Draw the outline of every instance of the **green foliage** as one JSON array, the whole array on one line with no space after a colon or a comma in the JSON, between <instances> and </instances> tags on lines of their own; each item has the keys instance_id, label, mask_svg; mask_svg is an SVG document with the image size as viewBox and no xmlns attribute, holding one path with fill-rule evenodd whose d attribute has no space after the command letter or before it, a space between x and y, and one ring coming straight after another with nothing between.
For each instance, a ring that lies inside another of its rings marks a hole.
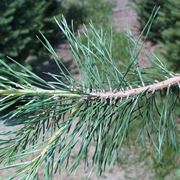
<instances>
[{"instance_id":1,"label":"green foliage","mask_svg":"<svg viewBox=\"0 0 180 180\"><path fill-rule=\"evenodd\" d=\"M112 47L113 45L112 52L113 58L115 59L118 67L120 68L124 68L125 65L129 64L131 57L131 55L129 51L130 47L130 44L127 37L127 34L123 32L117 32L112 28L111 28L106 25L106 27L105 28L102 24L102 27L97 29L102 29L100 31L103 29L104 32L108 38L108 39L112 41ZM81 36L81 38L80 38L82 43L87 46L88 44L88 40L86 36ZM93 39L93 35L89 34L89 38L90 37L92 41L96 41ZM93 48L94 50L96 49L94 48Z\"/></svg>"},{"instance_id":2,"label":"green foliage","mask_svg":"<svg viewBox=\"0 0 180 180\"><path fill-rule=\"evenodd\" d=\"M88 23L90 19L91 20L96 28L104 26L102 27L109 27L109 16L112 11L112 4L105 0L99 0L97 4L97 1L95 0L88 0L83 2L86 4L88 16L87 21Z\"/></svg>"},{"instance_id":3,"label":"green foliage","mask_svg":"<svg viewBox=\"0 0 180 180\"><path fill-rule=\"evenodd\" d=\"M112 52L114 59L118 60L117 61L117 65L121 68L124 64L125 65L129 64L131 58L131 54L129 50L131 49L131 44L128 39L127 34L123 32L119 32L113 31L112 33L112 37L113 47Z\"/></svg>"},{"instance_id":4,"label":"green foliage","mask_svg":"<svg viewBox=\"0 0 180 180\"><path fill-rule=\"evenodd\" d=\"M158 23L163 22L164 28L162 32L162 40L163 46L165 50L164 56L171 64L173 69L177 71L180 71L180 47L180 35L179 31L180 27L180 9L177 7L180 7L180 1L176 0L177 1L169 1L165 3L165 7L159 15L159 18Z\"/></svg>"},{"instance_id":5,"label":"green foliage","mask_svg":"<svg viewBox=\"0 0 180 180\"><path fill-rule=\"evenodd\" d=\"M86 22L92 21L95 28L100 30L100 32L103 28L103 31L108 35L106 36L111 36L112 40L112 45L113 47L112 52L113 58L117 61L117 65L120 67L124 65L122 64L128 64L130 60L130 56L129 47L130 49L128 42L127 34L123 32L117 32L109 23L109 19L112 12L112 3L110 3L107 1L103 0L99 0L98 3L98 5L96 0L88 0L90 1L86 1L85 4L87 10L87 14L88 14ZM87 41L86 43L87 38L86 37L82 35L81 38L83 44L84 42L86 46L87 45ZM90 35L89 35L90 37L92 36Z\"/></svg>"},{"instance_id":6,"label":"green foliage","mask_svg":"<svg viewBox=\"0 0 180 180\"><path fill-rule=\"evenodd\" d=\"M160 10L158 14L158 15L153 23L151 31L149 34L149 39L152 41L160 43L164 49L163 55L168 61L172 68L173 69L177 71L180 71L180 41L180 35L179 31L180 27L180 8L179 10L180 5L180 1L178 0L166 0L168 1L160 0L156 1L142 0L138 0L136 1L137 5L137 9L136 7L139 16L139 20L141 24L141 27L145 27L144 26L150 16L151 13L155 5L156 6L160 6Z\"/></svg>"},{"instance_id":7,"label":"green foliage","mask_svg":"<svg viewBox=\"0 0 180 180\"><path fill-rule=\"evenodd\" d=\"M163 8L165 3L164 0L151 0L153 1L145 0L137 0L135 1L137 6L136 5L136 10L138 14L139 17L138 20L139 21L141 26L141 30L143 29L148 21L150 16L152 12L154 7L156 6L156 7L160 6L160 12ZM164 28L164 26L162 26L162 24L157 23L157 18L156 18L153 23L151 27L151 31L149 32L148 37L150 39L154 42L156 42L161 39L161 33Z\"/></svg>"},{"instance_id":8,"label":"green foliage","mask_svg":"<svg viewBox=\"0 0 180 180\"><path fill-rule=\"evenodd\" d=\"M0 2L0 35L1 33L0 40L0 47L1 51L0 54L0 58L3 58L9 56L18 60L22 62L27 56L32 55L39 55L46 51L44 49L39 41L36 36L38 35L38 31L42 31L51 42L64 37L63 36L62 33L60 33L54 21L53 16L60 16L63 14L68 17L69 22L72 18L76 23L76 28L80 22L84 19L85 15L82 7L81 6L77 7L73 5L69 7L64 7L62 1L54 0L50 1L46 0L32 0L28 1L24 0L4 0ZM77 12L78 16L74 16Z\"/></svg>"},{"instance_id":9,"label":"green foliage","mask_svg":"<svg viewBox=\"0 0 180 180\"><path fill-rule=\"evenodd\" d=\"M171 172L177 169L180 165L180 152L176 153L167 145L164 150L164 156L160 157L153 158L153 163L156 176L156 177L158 180L162 180L170 174L170 172ZM171 173L171 176L175 176L171 179L179 179L177 175L175 173Z\"/></svg>"},{"instance_id":10,"label":"green foliage","mask_svg":"<svg viewBox=\"0 0 180 180\"><path fill-rule=\"evenodd\" d=\"M17 72L2 61L0 63L5 69L4 73L10 75L15 78L15 82L0 75L0 113L13 105L13 110L5 114L0 115L1 122L8 126L16 126L16 129L10 129L0 132L0 162L5 166L1 169L13 168L17 167L18 171L12 175L12 179L38 179L38 169L44 164L44 168L46 179L51 179L52 175L62 169L67 168L71 171L75 171L81 161L84 161L85 165L91 168L96 168L100 175L106 168L106 166L113 166L117 161L122 144L128 140L130 131L132 132L134 123L139 123L138 133L133 136L142 141L146 139L154 146L160 156L165 145L169 144L173 150L178 148L176 136L176 117L174 113L174 108L180 106L179 91L179 86L180 76L170 72L166 68L155 56L154 63L160 78L157 80L174 79L173 83L169 83L162 89L151 88L146 85L151 85L155 83L154 75L147 70L140 67L138 63L139 47L139 40L132 37L131 61L121 69L118 68L117 63L112 54L112 37L107 35L102 31L97 31L92 24L89 25L90 29L83 34L87 39L87 45L83 44L72 32L69 28L67 23L64 18L61 22L56 21L59 27L67 38L78 67L80 78L76 79L73 76L64 66L46 38L42 34L44 45L52 55L59 69L59 74L46 73L55 80L51 81L46 81L42 79L17 62L16 63L22 70ZM78 151L75 157L70 164L69 159L74 150ZM89 159L90 145L94 146L91 161ZM123 96L129 89L133 90L134 94ZM25 160L33 154L35 157L31 160ZM139 87L144 90L137 93Z\"/></svg>"}]
</instances>

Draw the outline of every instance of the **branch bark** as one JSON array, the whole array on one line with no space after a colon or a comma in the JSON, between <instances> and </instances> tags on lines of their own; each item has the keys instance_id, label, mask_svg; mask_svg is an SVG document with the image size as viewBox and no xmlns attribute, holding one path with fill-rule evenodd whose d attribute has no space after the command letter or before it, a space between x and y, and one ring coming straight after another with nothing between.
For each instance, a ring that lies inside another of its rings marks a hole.
<instances>
[{"instance_id":1,"label":"branch bark","mask_svg":"<svg viewBox=\"0 0 180 180\"><path fill-rule=\"evenodd\" d=\"M173 77L166 80L149 85L137 88L129 89L124 91L120 91L115 93L111 92L97 93L91 93L92 96L95 96L101 98L105 98L114 99L114 98L118 99L122 99L134 96L136 96L142 93L154 93L154 92L169 88L173 86L177 86L178 85L180 89L180 76L179 74L174 76Z\"/></svg>"},{"instance_id":2,"label":"branch bark","mask_svg":"<svg viewBox=\"0 0 180 180\"><path fill-rule=\"evenodd\" d=\"M84 91L82 95L80 88L75 88L70 91L60 90L47 90L39 88L31 89L16 89L0 90L0 96L18 96L25 95L32 96L45 95L57 97L65 97L84 98L94 98L113 99L124 99L130 97L136 96L143 93L152 93L175 86L179 86L180 89L180 74L178 74L166 80L149 85L137 88L128 89L123 91L113 92L95 92L97 91L90 92Z\"/></svg>"}]
</instances>

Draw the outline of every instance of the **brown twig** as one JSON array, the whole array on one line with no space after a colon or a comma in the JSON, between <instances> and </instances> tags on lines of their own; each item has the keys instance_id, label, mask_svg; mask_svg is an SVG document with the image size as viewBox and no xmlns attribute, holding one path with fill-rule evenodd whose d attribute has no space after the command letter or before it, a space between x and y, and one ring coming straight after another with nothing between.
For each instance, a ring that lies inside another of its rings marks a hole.
<instances>
[{"instance_id":1,"label":"brown twig","mask_svg":"<svg viewBox=\"0 0 180 180\"><path fill-rule=\"evenodd\" d=\"M149 85L141 87L124 90L116 92L109 91L107 92L99 92L96 90L89 92L89 90L81 90L81 88L75 87L69 87L71 90L71 92L64 90L47 90L39 88L29 89L16 89L0 90L0 96L13 96L26 95L30 96L41 95L49 95L57 98L58 97L71 97L83 99L89 98L114 99L124 99L130 97L136 96L143 93L152 93L175 86L179 86L180 89L180 74L178 74L166 80ZM85 95L83 95L79 92L83 91Z\"/></svg>"},{"instance_id":2,"label":"brown twig","mask_svg":"<svg viewBox=\"0 0 180 180\"><path fill-rule=\"evenodd\" d=\"M166 80L149 85L137 88L134 88L123 91L115 92L117 93L110 92L106 92L90 93L93 96L101 98L107 98L112 99L116 98L118 99L122 99L134 96L136 96L142 93L154 93L154 92L169 88L169 87L176 86L178 85L180 88L180 75L178 74Z\"/></svg>"}]
</instances>

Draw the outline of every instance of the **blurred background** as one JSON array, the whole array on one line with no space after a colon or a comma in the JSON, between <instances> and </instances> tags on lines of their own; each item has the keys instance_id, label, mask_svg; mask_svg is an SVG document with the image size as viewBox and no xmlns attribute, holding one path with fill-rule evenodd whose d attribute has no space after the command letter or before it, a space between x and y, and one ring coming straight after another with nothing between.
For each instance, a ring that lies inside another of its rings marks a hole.
<instances>
[{"instance_id":1,"label":"blurred background","mask_svg":"<svg viewBox=\"0 0 180 180\"><path fill-rule=\"evenodd\" d=\"M142 67L147 67L151 66L149 59L147 54L153 52L164 62L169 69L176 72L180 72L180 0L151 0L112 0L110 1L104 0L17 0L0 0L0 58L14 68L18 68L8 57L13 59L24 65L45 79L49 78L44 72L56 73L58 69L51 56L39 40L42 40L40 32L47 38L54 48L67 68L75 75L78 76L78 71L66 39L55 22L54 17L60 20L63 15L66 19L71 29L73 19L73 30L81 34L82 43L86 43L82 33L84 24L88 27L88 23L92 22L97 29L102 29L108 33L113 32L113 57L118 61L119 66L130 61L130 53L128 47L129 42L126 31L130 31L134 36L138 37L146 24L155 6L160 6L160 9L153 23L147 38L141 37L145 39L144 49L139 56L139 62ZM168 146L165 150L165 156L158 160L154 155L150 147L145 151L140 147L129 148L129 146L124 146L120 157L117 166L112 169L107 171L101 178L93 174L91 179L115 179L119 180L128 179L180 179L180 152L175 153ZM70 175L68 172L63 174L61 178L66 180L75 179L85 179L87 174L81 166L75 175ZM0 76L4 71L0 66ZM129 143L133 145L134 141Z\"/></svg>"}]
</instances>

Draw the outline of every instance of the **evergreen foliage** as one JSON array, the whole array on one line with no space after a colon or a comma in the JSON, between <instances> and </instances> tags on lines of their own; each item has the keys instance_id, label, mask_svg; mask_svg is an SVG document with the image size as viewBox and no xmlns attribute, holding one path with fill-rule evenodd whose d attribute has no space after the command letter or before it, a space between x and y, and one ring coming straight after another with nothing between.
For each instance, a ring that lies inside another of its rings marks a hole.
<instances>
[{"instance_id":1,"label":"evergreen foliage","mask_svg":"<svg viewBox=\"0 0 180 180\"><path fill-rule=\"evenodd\" d=\"M148 36L151 41L157 42L161 44L164 49L164 53L163 51L164 56L175 71L180 71L180 41L180 35L179 31L180 27L180 1L178 0L166 0L168 1L160 0L156 1L142 0L136 0L137 8L136 7L139 17L139 22L141 23L141 27L143 28L151 14L152 10L155 6L160 6L160 10L154 22L153 23L151 31Z\"/></svg>"},{"instance_id":2,"label":"evergreen foliage","mask_svg":"<svg viewBox=\"0 0 180 180\"><path fill-rule=\"evenodd\" d=\"M136 5L136 10L138 14L139 17L138 20L139 21L141 26L141 30L143 29L148 21L149 18L152 12L154 7L156 6L156 7L160 6L160 12L163 8L165 3L164 4L164 0L154 0L150 1L146 0L135 0L137 7ZM164 28L162 25L162 24L157 23L157 17L156 17L152 25L151 30L148 35L148 38L152 40L154 42L156 42L161 39L161 33Z\"/></svg>"},{"instance_id":3,"label":"evergreen foliage","mask_svg":"<svg viewBox=\"0 0 180 180\"><path fill-rule=\"evenodd\" d=\"M89 1L85 1L85 2L84 6L87 7L87 14L88 14L86 22L92 21L93 22L93 26L98 30L104 29L103 30L108 34L112 34L112 41L113 45L112 54L114 59L116 59L117 63L117 65L122 66L128 63L131 55L130 54L128 48L129 45L128 42L127 34L124 32L117 32L115 28L114 28L108 23L106 22L109 22L109 17L111 16L112 12L112 3L109 2L104 0L99 0L98 3L99 1L98 5L96 0L91 0ZM81 39L83 44L87 45L87 38L83 36L83 33L81 37ZM90 38L92 37L89 34Z\"/></svg>"},{"instance_id":4,"label":"evergreen foliage","mask_svg":"<svg viewBox=\"0 0 180 180\"><path fill-rule=\"evenodd\" d=\"M1 50L0 54L0 58L3 58L9 56L18 60L22 62L27 56L32 55L38 55L46 52L37 38L38 33L39 29L51 42L58 39L63 38L63 34L59 32L57 27L54 22L53 17L56 16L60 16L63 14L67 17L69 21L75 19L76 25L83 21L85 15L83 10L81 6L77 7L74 5L67 7L63 6L62 1L54 0L50 1L46 0L32 0L28 1L24 0L2 0L0 3L0 35L1 33L0 40L0 48ZM78 17L73 15L78 13Z\"/></svg>"},{"instance_id":5,"label":"evergreen foliage","mask_svg":"<svg viewBox=\"0 0 180 180\"><path fill-rule=\"evenodd\" d=\"M133 131L133 137L135 137L146 145L147 139L154 147L160 156L164 147L167 143L174 150L178 150L177 137L176 115L173 108L179 107L180 103L179 95L180 93L180 75L169 72L165 67L154 54L152 61L156 70L154 75L147 69L142 69L139 65L137 58L141 49L142 45L139 44L139 40L129 35L132 45L130 50L131 54L131 62L119 70L112 53L112 36L107 35L103 30L97 31L90 23L90 29L83 32L87 40L87 45L82 44L69 28L67 23L64 18L61 22L56 20L59 27L67 38L78 67L80 75L80 79L75 79L62 63L50 44L44 36L42 42L47 49L53 56L56 63L59 68L59 74L47 73L55 80L48 82L42 79L17 62L15 62L23 71L15 71L0 59L0 63L5 69L4 74L11 75L15 80L10 80L1 75L0 78L0 116L1 122L8 126L16 126L16 128L0 132L0 161L5 166L0 169L5 169L19 167L18 171L10 177L13 179L38 179L38 171L41 166L44 166L45 179L51 179L53 174L66 168L73 172L83 159L85 166L96 168L100 174L105 170L107 165L111 166L115 164L119 156L119 153L123 143L127 142L129 136ZM70 156L75 149L78 151L73 162L69 163ZM94 148L91 161L90 162L89 152L91 144ZM35 157L31 160L26 160L32 153ZM9 107L14 107L11 111L4 113ZM138 131L132 130L138 127ZM159 80L154 78L159 76Z\"/></svg>"}]
</instances>

